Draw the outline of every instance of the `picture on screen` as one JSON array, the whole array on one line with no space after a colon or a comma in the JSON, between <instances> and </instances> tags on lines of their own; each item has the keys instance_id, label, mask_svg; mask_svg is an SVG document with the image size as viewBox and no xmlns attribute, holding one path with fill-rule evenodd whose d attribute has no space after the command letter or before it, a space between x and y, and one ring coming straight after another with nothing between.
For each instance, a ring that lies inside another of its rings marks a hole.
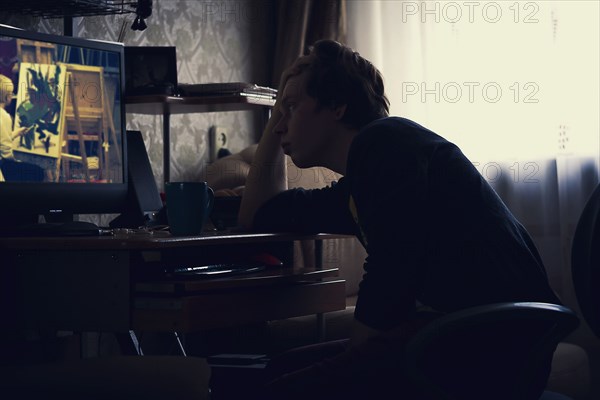
<instances>
[{"instance_id":1,"label":"picture on screen","mask_svg":"<svg viewBox=\"0 0 600 400\"><path fill-rule=\"evenodd\" d=\"M89 48L10 37L0 36L0 77L2 84L2 114L0 164L0 182L109 183L123 183L123 166L121 120L121 71L119 53Z\"/></svg>"},{"instance_id":2,"label":"picture on screen","mask_svg":"<svg viewBox=\"0 0 600 400\"><path fill-rule=\"evenodd\" d=\"M26 153L39 156L51 157L56 159L60 156L59 147L59 134L62 130L61 117L64 107L62 103L63 95L62 91L65 86L65 76L63 72L64 66L58 65L21 63L20 68L16 107L15 129L26 128L25 132L19 137L18 143L13 145L13 151Z\"/></svg>"}]
</instances>

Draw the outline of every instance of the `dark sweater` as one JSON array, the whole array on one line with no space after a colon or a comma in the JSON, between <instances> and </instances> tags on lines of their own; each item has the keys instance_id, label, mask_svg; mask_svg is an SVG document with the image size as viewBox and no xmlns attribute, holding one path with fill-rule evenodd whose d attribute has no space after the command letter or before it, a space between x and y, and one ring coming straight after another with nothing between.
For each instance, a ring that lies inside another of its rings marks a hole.
<instances>
[{"instance_id":1,"label":"dark sweater","mask_svg":"<svg viewBox=\"0 0 600 400\"><path fill-rule=\"evenodd\" d=\"M364 265L365 273L361 282L355 314L358 320L375 329L388 330L412 318L419 305L428 306L438 311L449 312L476 305L510 301L537 301L561 304L550 287L541 259L529 235L458 147L416 123L402 118L385 118L373 122L362 129L353 142L348 156L346 176L328 188L313 190L294 189L281 193L263 205L255 217L255 228L259 230L309 232L332 232L356 234L366 248L368 256Z\"/></svg>"}]
</instances>

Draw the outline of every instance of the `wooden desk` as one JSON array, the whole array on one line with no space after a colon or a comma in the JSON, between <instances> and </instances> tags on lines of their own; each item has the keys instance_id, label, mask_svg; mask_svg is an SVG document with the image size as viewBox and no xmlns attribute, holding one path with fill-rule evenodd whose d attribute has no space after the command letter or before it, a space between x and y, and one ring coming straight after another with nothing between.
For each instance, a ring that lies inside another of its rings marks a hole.
<instances>
[{"instance_id":1,"label":"wooden desk","mask_svg":"<svg viewBox=\"0 0 600 400\"><path fill-rule=\"evenodd\" d=\"M290 267L274 268L251 275L200 281L166 281L160 275L166 266L193 265L250 251L267 250L298 240L336 238L340 235L247 234L233 233L208 233L200 236L176 237L160 232L152 235L136 234L119 237L29 238L0 238L0 248L3 262L0 268L4 281L15 284L4 284L3 304L8 305L5 315L11 314L18 327L60 330L125 332L131 329L139 330L191 332L204 329L339 310L345 308L345 286L343 280L335 279L338 269L318 270L303 270Z\"/></svg>"}]
</instances>

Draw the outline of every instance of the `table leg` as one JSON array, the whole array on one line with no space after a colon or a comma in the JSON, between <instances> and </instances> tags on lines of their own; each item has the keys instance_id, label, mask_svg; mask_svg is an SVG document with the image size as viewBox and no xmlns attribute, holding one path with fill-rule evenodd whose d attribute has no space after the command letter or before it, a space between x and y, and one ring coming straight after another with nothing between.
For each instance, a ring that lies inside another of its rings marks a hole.
<instances>
[{"instance_id":1,"label":"table leg","mask_svg":"<svg viewBox=\"0 0 600 400\"><path fill-rule=\"evenodd\" d=\"M173 334L177 344L178 344L179 351L180 351L182 356L186 357L187 356L183 342L177 332L173 332Z\"/></svg>"},{"instance_id":2,"label":"table leg","mask_svg":"<svg viewBox=\"0 0 600 400\"><path fill-rule=\"evenodd\" d=\"M166 103L165 105L165 109L163 113L163 182L170 182L170 112L166 110Z\"/></svg>"},{"instance_id":3,"label":"table leg","mask_svg":"<svg viewBox=\"0 0 600 400\"><path fill-rule=\"evenodd\" d=\"M140 344L135 332L133 330L129 330L126 334L121 332L115 333L116 338L121 348L122 355L134 355L143 356L143 352Z\"/></svg>"},{"instance_id":4,"label":"table leg","mask_svg":"<svg viewBox=\"0 0 600 400\"><path fill-rule=\"evenodd\" d=\"M326 332L326 327L324 315L323 313L316 314L317 337L317 341L321 342L325 340ZM323 265L323 240L315 240L315 269L322 269Z\"/></svg>"}]
</instances>

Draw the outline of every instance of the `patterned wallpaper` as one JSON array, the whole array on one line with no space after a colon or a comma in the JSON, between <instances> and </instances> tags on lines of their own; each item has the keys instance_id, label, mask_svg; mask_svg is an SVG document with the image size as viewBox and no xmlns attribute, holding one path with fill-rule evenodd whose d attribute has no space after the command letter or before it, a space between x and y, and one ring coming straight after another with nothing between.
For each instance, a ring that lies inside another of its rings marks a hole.
<instances>
[{"instance_id":1,"label":"patterned wallpaper","mask_svg":"<svg viewBox=\"0 0 600 400\"><path fill-rule=\"evenodd\" d=\"M118 41L121 28L125 24L123 43L129 46L177 46L178 77L179 83L246 82L268 85L272 60L270 56L273 27L272 1L266 0L209 1L189 0L154 0L152 14L146 21L148 28L142 32L130 30L135 14L74 18L74 36L113 41ZM262 118L261 111L231 112L176 115L171 116L171 180L201 180L208 161L208 129L213 125L224 127L229 133L229 150L235 153L258 140ZM162 115L127 114L127 129L140 130L143 134L157 182L162 189L163 173L162 162L163 158ZM62 35L62 20L24 17L20 15L9 15L0 12L0 23L16 26L25 29Z\"/></svg>"}]
</instances>

